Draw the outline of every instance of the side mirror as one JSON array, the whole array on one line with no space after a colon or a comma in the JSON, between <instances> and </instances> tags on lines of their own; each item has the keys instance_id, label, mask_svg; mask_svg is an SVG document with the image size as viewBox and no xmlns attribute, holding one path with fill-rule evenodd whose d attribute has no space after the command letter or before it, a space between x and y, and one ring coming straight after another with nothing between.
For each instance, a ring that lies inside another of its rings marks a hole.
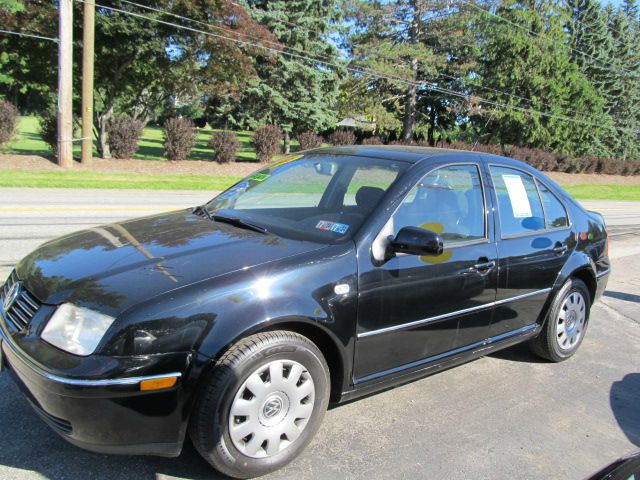
<instances>
[{"instance_id":1,"label":"side mirror","mask_svg":"<svg viewBox=\"0 0 640 480\"><path fill-rule=\"evenodd\" d=\"M443 241L439 234L432 231L416 227L404 227L398 233L394 239L390 241L389 249L395 253L404 253L413 255L428 256L437 256L442 254L444 250Z\"/></svg>"}]
</instances>

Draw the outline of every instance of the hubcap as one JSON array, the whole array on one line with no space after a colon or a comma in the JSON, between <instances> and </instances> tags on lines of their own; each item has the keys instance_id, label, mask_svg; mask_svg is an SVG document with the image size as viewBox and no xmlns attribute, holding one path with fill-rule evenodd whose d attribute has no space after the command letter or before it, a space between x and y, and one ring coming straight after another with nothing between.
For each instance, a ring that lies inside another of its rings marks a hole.
<instances>
[{"instance_id":1,"label":"hubcap","mask_svg":"<svg viewBox=\"0 0 640 480\"><path fill-rule=\"evenodd\" d=\"M234 446L244 454L253 458L266 458L277 454L296 441L306 426L312 414L315 398L315 387L311 376L301 363L290 360L277 360L259 368L251 374L238 390L232 403L229 416L229 433Z\"/></svg>"},{"instance_id":2,"label":"hubcap","mask_svg":"<svg viewBox=\"0 0 640 480\"><path fill-rule=\"evenodd\" d=\"M564 301L560 309L556 323L557 341L561 349L566 350L570 350L576 345L583 333L586 320L586 303L584 298L580 292L572 292Z\"/></svg>"}]
</instances>

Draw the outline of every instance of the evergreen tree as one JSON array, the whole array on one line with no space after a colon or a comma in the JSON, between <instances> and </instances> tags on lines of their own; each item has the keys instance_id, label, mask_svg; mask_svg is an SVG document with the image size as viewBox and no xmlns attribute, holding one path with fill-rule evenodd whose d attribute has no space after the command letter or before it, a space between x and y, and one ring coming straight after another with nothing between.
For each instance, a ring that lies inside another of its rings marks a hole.
<instances>
[{"instance_id":1,"label":"evergreen tree","mask_svg":"<svg viewBox=\"0 0 640 480\"><path fill-rule=\"evenodd\" d=\"M604 100L603 111L612 127L600 130L600 137L594 139L594 143L605 146L605 155L626 158L635 157L638 147L637 135L639 116L638 107L638 90L640 83L637 36L633 28L633 20L620 10L616 12L611 6L604 8L595 0L568 0L567 4L572 16L569 26L571 37L572 57L582 72Z\"/></svg>"},{"instance_id":2,"label":"evergreen tree","mask_svg":"<svg viewBox=\"0 0 640 480\"><path fill-rule=\"evenodd\" d=\"M284 1L252 0L247 3L251 16L260 24L268 28L289 55L277 54L271 59L258 60L255 65L257 75L240 96L240 121L251 129L267 123L276 124L282 128L285 140L284 151L288 154L291 134L308 130L317 132L326 129L335 123L335 110L339 92L340 63L337 50L329 39L332 29L332 22L336 20L339 13L334 0L292 0Z\"/></svg>"},{"instance_id":3,"label":"evergreen tree","mask_svg":"<svg viewBox=\"0 0 640 480\"><path fill-rule=\"evenodd\" d=\"M620 158L640 160L640 34L638 30L638 18L631 16L624 10L619 10L612 16L610 32L613 38L615 46L615 56L612 57L615 67L619 69L617 76L621 87L621 95L617 96L610 106L611 115L623 129L618 131L619 149L613 153ZM633 13L632 9L628 10Z\"/></svg>"},{"instance_id":4,"label":"evergreen tree","mask_svg":"<svg viewBox=\"0 0 640 480\"><path fill-rule=\"evenodd\" d=\"M453 5L445 0L415 0L373 1L362 0L355 2L350 13L354 23L348 42L353 65L369 69L387 78L363 75L356 75L362 84L363 107L372 95L386 101L384 111L394 113L402 122L402 139L409 142L416 136L423 136L433 145L437 140L439 132L450 127L463 117L464 103L455 97L438 93L438 88L464 87L464 83L457 79L472 70L474 63L474 32L469 27L469 8L463 5ZM372 116L383 117L380 105Z\"/></svg>"},{"instance_id":5,"label":"evergreen tree","mask_svg":"<svg viewBox=\"0 0 640 480\"><path fill-rule=\"evenodd\" d=\"M416 0L374 1L360 0L355 2L351 13L354 23L353 32L350 36L349 41L353 65L373 70L388 78L382 79L362 75L362 81L368 84L367 89L374 89L383 92L383 96L401 98L402 136L403 140L412 140L417 113L418 94L420 90L419 81L434 76L436 71L436 60L432 51L422 41L428 33L425 28L424 17L438 8L444 8L445 4L444 0Z\"/></svg>"},{"instance_id":6,"label":"evergreen tree","mask_svg":"<svg viewBox=\"0 0 640 480\"><path fill-rule=\"evenodd\" d=\"M575 154L603 154L607 152L596 140L601 137L601 130L611 123L602 113L603 100L571 59L564 26L567 20L559 9L548 0L525 0L518 2L508 0L498 8L497 14L509 22L496 18L486 22L483 28L482 86L487 88L481 95L505 106L485 106L479 122L487 125L487 131L493 139L503 144L543 148ZM594 124L587 125L565 120L560 116L571 117ZM509 92L510 96L488 90ZM517 29L513 24L523 26ZM548 115L533 112L543 112Z\"/></svg>"}]
</instances>

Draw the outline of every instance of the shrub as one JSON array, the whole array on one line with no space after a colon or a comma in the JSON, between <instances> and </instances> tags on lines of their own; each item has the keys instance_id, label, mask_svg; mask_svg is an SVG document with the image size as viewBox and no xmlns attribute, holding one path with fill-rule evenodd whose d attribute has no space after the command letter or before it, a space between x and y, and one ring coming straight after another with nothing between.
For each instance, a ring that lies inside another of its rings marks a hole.
<instances>
[{"instance_id":1,"label":"shrub","mask_svg":"<svg viewBox=\"0 0 640 480\"><path fill-rule=\"evenodd\" d=\"M389 142L389 145L408 146L416 145L414 144L416 143L412 140L406 140L402 139L404 140L393 140Z\"/></svg>"},{"instance_id":2,"label":"shrub","mask_svg":"<svg viewBox=\"0 0 640 480\"><path fill-rule=\"evenodd\" d=\"M57 141L57 133L58 129L57 120L57 113L55 109L50 109L40 116L39 121L39 133L44 142L48 145L53 156L57 156L57 150L58 146Z\"/></svg>"},{"instance_id":3,"label":"shrub","mask_svg":"<svg viewBox=\"0 0 640 480\"><path fill-rule=\"evenodd\" d=\"M365 145L383 145L384 143L380 137L376 136L374 136L367 138L363 139L362 144Z\"/></svg>"},{"instance_id":4,"label":"shrub","mask_svg":"<svg viewBox=\"0 0 640 480\"><path fill-rule=\"evenodd\" d=\"M240 143L237 138L235 133L230 131L224 131L214 132L211 136L208 145L214 150L215 156L215 161L219 163L229 163L235 161L237 152L240 147Z\"/></svg>"},{"instance_id":5,"label":"shrub","mask_svg":"<svg viewBox=\"0 0 640 480\"><path fill-rule=\"evenodd\" d=\"M322 137L310 131L306 131L299 134L297 138L301 149L304 150L313 149L322 146L323 141Z\"/></svg>"},{"instance_id":6,"label":"shrub","mask_svg":"<svg viewBox=\"0 0 640 480\"><path fill-rule=\"evenodd\" d=\"M17 108L11 103L0 99L0 145L1 145L9 141L14 135L16 131L16 127L19 114Z\"/></svg>"},{"instance_id":7,"label":"shrub","mask_svg":"<svg viewBox=\"0 0 640 480\"><path fill-rule=\"evenodd\" d=\"M192 122L185 118L180 117L166 119L163 130L164 138L164 150L166 157L170 160L177 160L186 159L189 155L196 141Z\"/></svg>"},{"instance_id":8,"label":"shrub","mask_svg":"<svg viewBox=\"0 0 640 480\"><path fill-rule=\"evenodd\" d=\"M634 166L631 161L620 161L621 164L619 168L620 172L620 174L624 176L628 176L633 175L634 170Z\"/></svg>"},{"instance_id":9,"label":"shrub","mask_svg":"<svg viewBox=\"0 0 640 480\"><path fill-rule=\"evenodd\" d=\"M261 162L270 162L278 152L282 136L282 133L280 128L274 125L265 125L255 130L254 134L252 138L252 143L256 150L257 159Z\"/></svg>"},{"instance_id":10,"label":"shrub","mask_svg":"<svg viewBox=\"0 0 640 480\"><path fill-rule=\"evenodd\" d=\"M355 134L351 131L346 130L342 129L338 129L329 135L328 140L331 144L335 146L339 146L354 145L356 142L356 138Z\"/></svg>"},{"instance_id":11,"label":"shrub","mask_svg":"<svg viewBox=\"0 0 640 480\"><path fill-rule=\"evenodd\" d=\"M120 159L127 159L132 157L138 149L138 143L143 131L144 125L142 121L136 120L127 116L116 116L110 120L107 127L108 137L108 144L113 157Z\"/></svg>"},{"instance_id":12,"label":"shrub","mask_svg":"<svg viewBox=\"0 0 640 480\"><path fill-rule=\"evenodd\" d=\"M601 173L612 175L617 175L622 174L623 166L621 161L614 159L608 158L606 159L602 159Z\"/></svg>"},{"instance_id":13,"label":"shrub","mask_svg":"<svg viewBox=\"0 0 640 480\"><path fill-rule=\"evenodd\" d=\"M598 163L599 159L595 157L584 157L582 158L583 166L583 172L588 174L595 173L598 167Z\"/></svg>"}]
</instances>

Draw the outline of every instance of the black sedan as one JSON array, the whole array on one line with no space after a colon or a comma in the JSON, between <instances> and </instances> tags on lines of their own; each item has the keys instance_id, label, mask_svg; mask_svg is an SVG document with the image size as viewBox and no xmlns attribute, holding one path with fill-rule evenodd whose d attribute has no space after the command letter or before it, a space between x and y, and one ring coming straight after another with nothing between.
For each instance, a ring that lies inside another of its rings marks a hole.
<instances>
[{"instance_id":1,"label":"black sedan","mask_svg":"<svg viewBox=\"0 0 640 480\"><path fill-rule=\"evenodd\" d=\"M97 452L177 456L188 433L199 452L219 471L238 478L256 477L287 464L307 446L318 428L328 404L348 401L525 341L537 354L555 363L573 356L586 334L591 306L604 291L610 269L607 234L601 215L586 211L546 175L511 159L477 153L408 147L345 147L310 151L279 161L242 180L203 206L84 230L46 243L19 263L2 289L1 360L43 420L72 444Z\"/></svg>"}]
</instances>

